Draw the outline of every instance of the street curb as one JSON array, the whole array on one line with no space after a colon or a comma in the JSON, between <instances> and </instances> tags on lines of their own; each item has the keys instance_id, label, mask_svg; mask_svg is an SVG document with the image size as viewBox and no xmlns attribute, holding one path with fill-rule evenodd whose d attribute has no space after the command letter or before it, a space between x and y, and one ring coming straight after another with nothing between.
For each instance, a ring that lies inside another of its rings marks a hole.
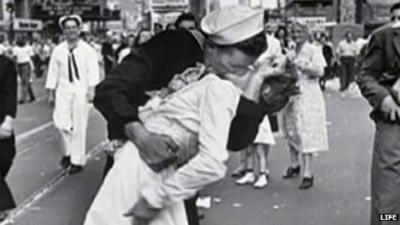
<instances>
[{"instance_id":1,"label":"street curb","mask_svg":"<svg viewBox=\"0 0 400 225\"><path fill-rule=\"evenodd\" d=\"M45 197L54 190L62 183L69 174L68 174L67 170L62 170L48 182L37 191L35 192L25 200L15 209L11 212L7 219L0 223L0 225L9 225L14 224L14 220L18 218L31 208L34 204L38 202ZM91 149L88 153L86 157L88 162L90 162L98 155L104 150L108 142L107 140L104 140Z\"/></svg>"}]
</instances>

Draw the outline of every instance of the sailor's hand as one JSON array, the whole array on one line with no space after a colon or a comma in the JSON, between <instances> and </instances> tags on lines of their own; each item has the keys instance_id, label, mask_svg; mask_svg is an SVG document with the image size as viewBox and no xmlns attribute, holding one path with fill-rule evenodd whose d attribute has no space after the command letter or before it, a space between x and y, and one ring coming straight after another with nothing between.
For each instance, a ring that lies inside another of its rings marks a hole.
<instances>
[{"instance_id":1,"label":"sailor's hand","mask_svg":"<svg viewBox=\"0 0 400 225\"><path fill-rule=\"evenodd\" d=\"M88 91L87 96L88 102L93 102L95 95L95 89L94 87L90 87Z\"/></svg>"},{"instance_id":2,"label":"sailor's hand","mask_svg":"<svg viewBox=\"0 0 400 225\"><path fill-rule=\"evenodd\" d=\"M0 139L5 139L11 137L13 133L13 121L14 119L10 116L7 115L2 123L1 125L0 123Z\"/></svg>"},{"instance_id":3,"label":"sailor's hand","mask_svg":"<svg viewBox=\"0 0 400 225\"><path fill-rule=\"evenodd\" d=\"M0 140L5 139L6 139L12 136L12 130L8 129L5 129L0 127Z\"/></svg>"},{"instance_id":4,"label":"sailor's hand","mask_svg":"<svg viewBox=\"0 0 400 225\"><path fill-rule=\"evenodd\" d=\"M400 120L400 106L398 106L391 95L387 95L383 100L380 107L381 110L390 121L395 122L396 120Z\"/></svg>"},{"instance_id":5,"label":"sailor's hand","mask_svg":"<svg viewBox=\"0 0 400 225\"><path fill-rule=\"evenodd\" d=\"M146 225L150 223L159 213L161 209L156 209L150 206L147 202L147 201L142 198L136 203L134 207L129 210L125 213L124 214L125 217L132 217L132 219L133 225Z\"/></svg>"},{"instance_id":6,"label":"sailor's hand","mask_svg":"<svg viewBox=\"0 0 400 225\"><path fill-rule=\"evenodd\" d=\"M138 147L141 158L156 172L158 172L175 162L177 158L175 153L179 147L170 137L150 132L139 122L131 122L125 126L125 132L128 138Z\"/></svg>"},{"instance_id":7,"label":"sailor's hand","mask_svg":"<svg viewBox=\"0 0 400 225\"><path fill-rule=\"evenodd\" d=\"M55 103L55 94L54 90L49 90L47 96L47 102L49 106L54 107Z\"/></svg>"}]
</instances>

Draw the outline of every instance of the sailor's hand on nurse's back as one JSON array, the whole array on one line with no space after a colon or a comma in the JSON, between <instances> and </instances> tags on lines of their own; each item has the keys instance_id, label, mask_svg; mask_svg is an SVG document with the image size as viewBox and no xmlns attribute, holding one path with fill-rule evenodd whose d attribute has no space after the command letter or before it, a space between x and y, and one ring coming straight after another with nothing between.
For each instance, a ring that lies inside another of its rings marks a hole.
<instances>
[{"instance_id":1,"label":"sailor's hand on nurse's back","mask_svg":"<svg viewBox=\"0 0 400 225\"><path fill-rule=\"evenodd\" d=\"M179 147L170 137L150 132L139 122L135 121L125 125L125 133L128 138L138 147L140 156L155 172L159 172L169 166L177 160L176 153Z\"/></svg>"}]
</instances>

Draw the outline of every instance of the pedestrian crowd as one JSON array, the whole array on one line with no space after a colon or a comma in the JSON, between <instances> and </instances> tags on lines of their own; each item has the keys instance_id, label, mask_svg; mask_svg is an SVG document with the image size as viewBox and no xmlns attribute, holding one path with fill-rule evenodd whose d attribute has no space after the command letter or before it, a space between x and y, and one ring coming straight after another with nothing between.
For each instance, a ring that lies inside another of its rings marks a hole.
<instances>
[{"instance_id":1,"label":"pedestrian crowd","mask_svg":"<svg viewBox=\"0 0 400 225\"><path fill-rule=\"evenodd\" d=\"M301 177L299 189L304 190L314 187L313 155L329 150L326 109L323 91L332 83L337 81L342 97L357 81L361 91L375 109L372 115L378 126L372 166L372 196L371 225L385 224L378 221L379 213L396 213L400 210L399 169L400 154L398 133L400 125L391 122L400 120L400 84L398 80L400 41L393 35L399 26L395 18L400 12L400 2L392 7L394 22L372 33L371 38L359 37L354 39L354 33L348 30L335 47L328 32L313 29L296 20L281 24L270 23L261 11L241 6L232 6L212 11L198 22L191 13L183 13L174 24L156 25L153 29L143 28L136 33L125 34L108 31L103 38L81 32L82 20L79 15L66 15L58 21L63 34L59 41L19 38L12 45L0 40L0 98L5 106L0 109L0 176L0 220L4 219L15 204L5 178L15 155L15 141L12 124L16 114L17 102L21 104L32 102L36 99L32 85L33 80L43 78L48 92L48 103L54 107L53 120L62 137L63 148L60 166L72 175L83 171L86 161L86 136L90 105L94 105L106 119L109 142L106 149L107 161L104 170L104 180L86 216L85 225L135 224L190 225L200 224L196 204L199 192L208 185L224 178L227 170L228 151L240 152L240 165L231 173L237 185L251 185L259 189L269 185L269 153L275 144L276 134L283 133L287 141L288 151L288 165L281 178L286 179ZM16 93L18 73L21 94Z\"/></svg>"}]
</instances>

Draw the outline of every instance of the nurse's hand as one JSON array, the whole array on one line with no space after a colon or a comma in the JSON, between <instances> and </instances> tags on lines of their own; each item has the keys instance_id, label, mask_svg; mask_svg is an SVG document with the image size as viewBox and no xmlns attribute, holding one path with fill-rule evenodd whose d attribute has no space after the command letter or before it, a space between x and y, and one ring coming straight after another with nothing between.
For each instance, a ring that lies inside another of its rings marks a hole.
<instances>
[{"instance_id":1,"label":"nurse's hand","mask_svg":"<svg viewBox=\"0 0 400 225\"><path fill-rule=\"evenodd\" d=\"M139 122L134 121L125 125L125 133L128 138L138 147L140 156L153 171L159 172L167 167L176 161L177 157L175 153L179 147L170 137L150 132Z\"/></svg>"}]
</instances>

